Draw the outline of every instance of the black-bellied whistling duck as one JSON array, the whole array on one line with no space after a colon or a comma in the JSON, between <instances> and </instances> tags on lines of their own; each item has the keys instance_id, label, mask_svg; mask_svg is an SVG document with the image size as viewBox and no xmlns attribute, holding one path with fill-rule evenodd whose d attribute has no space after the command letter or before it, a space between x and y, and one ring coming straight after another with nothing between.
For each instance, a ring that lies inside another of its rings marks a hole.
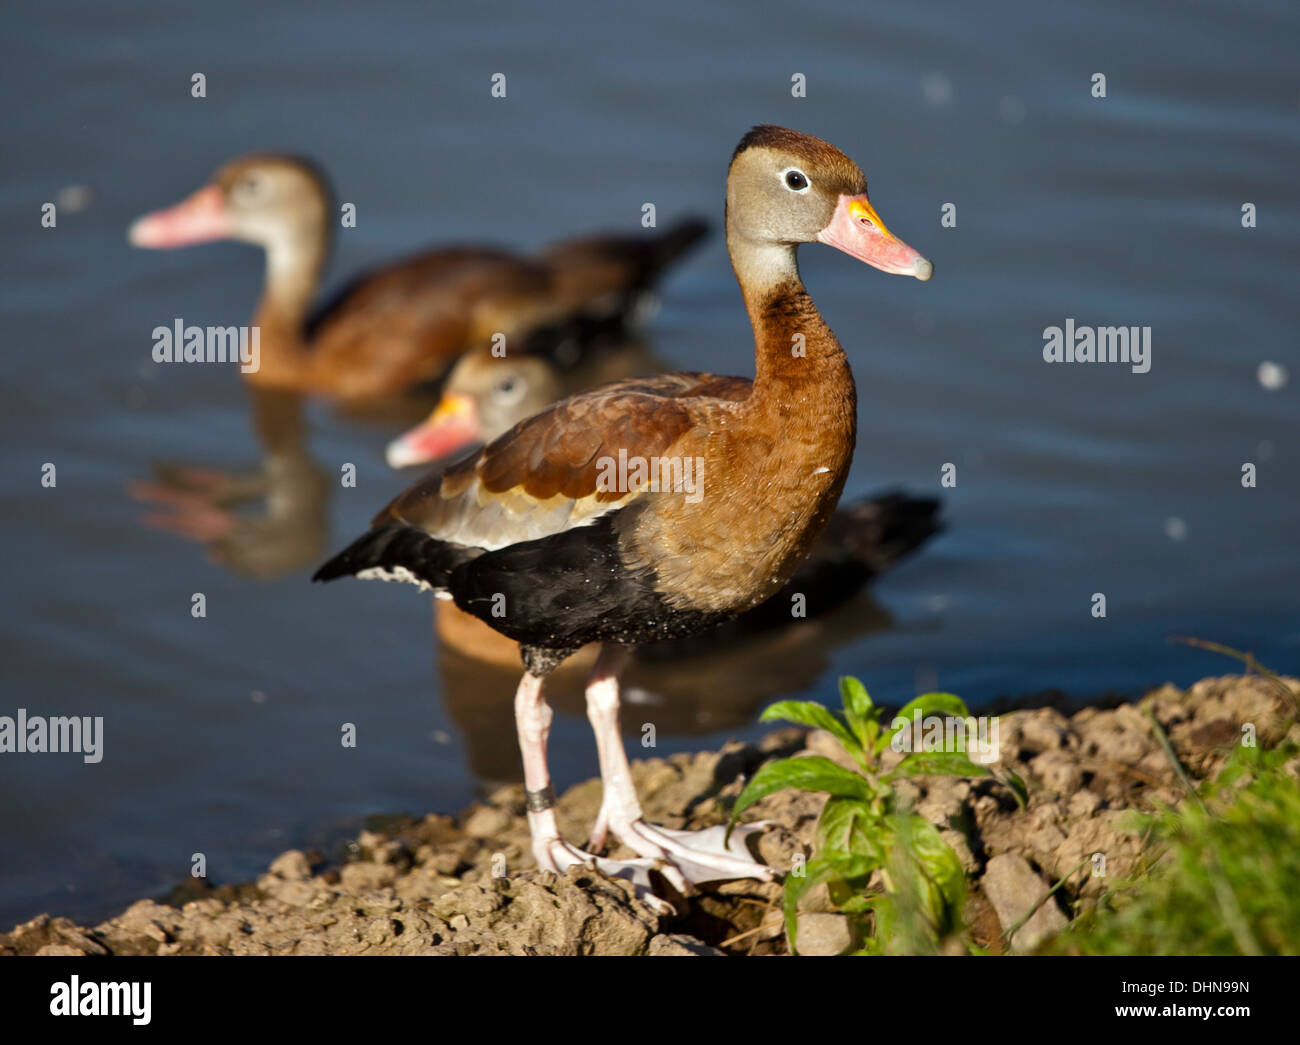
<instances>
[{"instance_id":1,"label":"black-bellied whistling duck","mask_svg":"<svg viewBox=\"0 0 1300 1045\"><path fill-rule=\"evenodd\" d=\"M710 652L749 635L821 617L856 595L874 578L905 557L940 530L938 501L891 491L838 506L809 555L779 593L728 624L703 633L638 648L638 659L663 659ZM598 384L597 374L608 380L644 366L649 356L628 346L606 346L600 351L588 351L565 366L543 353L513 353L500 358L485 350L465 354L453 367L443 385L441 400L429 419L388 445L388 461L393 467L427 464L474 445L491 441L560 398L563 393ZM518 662L518 644L443 599L436 606L436 624L441 641L479 659L497 662ZM795 595L801 595L802 617L792 613Z\"/></svg>"},{"instance_id":2,"label":"black-bellied whistling duck","mask_svg":"<svg viewBox=\"0 0 1300 1045\"><path fill-rule=\"evenodd\" d=\"M499 333L513 339L577 313L633 311L666 265L704 236L704 223L691 219L661 234L594 236L558 244L530 258L489 247L450 247L427 252L384 266L353 281L314 312L310 308L329 252L334 219L332 196L323 174L309 161L277 154L255 154L232 160L216 173L211 182L177 205L137 219L128 236L135 246L166 249L227 238L261 245L267 257L264 291L253 322L260 328L260 368L245 375L252 383L347 399L376 399L437 378L457 355Z\"/></svg>"},{"instance_id":3,"label":"black-bellied whistling duck","mask_svg":"<svg viewBox=\"0 0 1300 1045\"><path fill-rule=\"evenodd\" d=\"M613 344L574 346L571 355L560 361L549 346L539 351L508 352L505 356L496 356L489 348L468 352L455 362L442 385L440 402L426 420L387 444L386 459L391 468L402 468L435 463L474 444L490 442L521 421L537 413L564 396L644 371L654 363L646 345L638 341L620 338Z\"/></svg>"},{"instance_id":4,"label":"black-bellied whistling duck","mask_svg":"<svg viewBox=\"0 0 1300 1045\"><path fill-rule=\"evenodd\" d=\"M645 824L618 728L618 674L629 647L694 633L724 623L775 594L797 568L834 509L851 462L856 432L856 395L847 357L800 281L795 252L800 243L822 241L887 272L929 279L932 265L886 229L867 200L865 175L842 152L819 138L763 125L746 134L733 154L727 181L727 245L757 342L755 380L690 373L627 380L561 401L452 467L414 486L381 512L368 532L319 569L316 580L346 576L406 580L435 591L520 643L525 667L515 704L534 854L540 867L557 871L583 863L648 884L652 868L683 892L695 881L772 874L718 828L692 835ZM574 651L593 640L604 644L587 686L588 712L596 737L604 795L590 843L599 849L610 832L639 856L629 861L602 860L560 838L545 751L551 715L542 693L544 677ZM613 461L621 478L645 477L630 461L658 462L661 479L665 459L679 471L668 483L618 482L607 488Z\"/></svg>"}]
</instances>

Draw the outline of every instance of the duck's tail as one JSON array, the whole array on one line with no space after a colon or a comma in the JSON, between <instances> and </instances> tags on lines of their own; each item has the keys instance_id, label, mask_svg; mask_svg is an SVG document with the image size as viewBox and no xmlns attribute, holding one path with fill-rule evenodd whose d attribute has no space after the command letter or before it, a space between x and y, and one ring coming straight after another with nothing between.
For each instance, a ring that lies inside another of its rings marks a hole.
<instances>
[{"instance_id":1,"label":"duck's tail","mask_svg":"<svg viewBox=\"0 0 1300 1045\"><path fill-rule=\"evenodd\" d=\"M329 582L346 576L412 583L425 590L444 591L452 570L480 553L477 549L466 549L436 540L417 528L398 522L377 524L321 566L312 577L313 582Z\"/></svg>"},{"instance_id":2,"label":"duck's tail","mask_svg":"<svg viewBox=\"0 0 1300 1045\"><path fill-rule=\"evenodd\" d=\"M707 235L710 226L702 219L691 215L661 232L648 231L626 234L599 234L563 240L542 250L537 258L550 267L555 279L556 291L560 298L572 302L576 310L607 308L619 300L626 302L650 290L666 268L684 255Z\"/></svg>"},{"instance_id":3,"label":"duck's tail","mask_svg":"<svg viewBox=\"0 0 1300 1045\"><path fill-rule=\"evenodd\" d=\"M665 270L697 245L709 232L710 226L704 219L690 215L660 233L606 234L563 240L543 250L537 257L552 269L559 299L569 305L561 319L537 326L527 333L521 350L550 357L563 370L584 360L591 351L624 343L640 329L656 307L654 287Z\"/></svg>"}]
</instances>

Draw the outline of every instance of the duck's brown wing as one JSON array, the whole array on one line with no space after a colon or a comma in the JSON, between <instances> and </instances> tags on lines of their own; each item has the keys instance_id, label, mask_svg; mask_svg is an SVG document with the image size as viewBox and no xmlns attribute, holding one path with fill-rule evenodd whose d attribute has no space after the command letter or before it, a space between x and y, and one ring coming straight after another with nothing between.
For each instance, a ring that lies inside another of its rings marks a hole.
<instances>
[{"instance_id":1,"label":"duck's brown wing","mask_svg":"<svg viewBox=\"0 0 1300 1045\"><path fill-rule=\"evenodd\" d=\"M547 536L581 525L641 497L642 491L620 489L610 483L611 465L623 455L648 459L666 456L678 439L694 425L701 400L742 400L750 393L750 380L690 372L623 380L561 401L518 425L470 457L418 483L391 503L373 522L377 526L399 521L441 541L490 550Z\"/></svg>"},{"instance_id":2,"label":"duck's brown wing","mask_svg":"<svg viewBox=\"0 0 1300 1045\"><path fill-rule=\"evenodd\" d=\"M610 462L621 457L662 458L713 424L752 391L749 380L701 374L678 374L622 382L561 401L524 422L463 462L431 476L394 500L375 520L370 530L318 570L313 579L327 581L344 575L411 582L454 598L457 605L523 645L529 671L544 673L586 642L611 640L630 644L715 624L716 612L675 610L654 584L654 572L646 563L626 560L617 528L625 512L650 508L652 493L609 483Z\"/></svg>"},{"instance_id":3,"label":"duck's brown wing","mask_svg":"<svg viewBox=\"0 0 1300 1045\"><path fill-rule=\"evenodd\" d=\"M624 490L610 484L608 460L618 460L620 452L646 459L663 456L694 426L705 405L741 401L751 393L748 379L693 373L682 373L622 381L559 401L460 462L426 477L396 498L373 519L371 530L317 570L314 580L328 580L347 575L403 580L442 589L455 566L488 552L523 544L588 525L644 496L644 490Z\"/></svg>"},{"instance_id":4,"label":"duck's brown wing","mask_svg":"<svg viewBox=\"0 0 1300 1045\"><path fill-rule=\"evenodd\" d=\"M468 247L428 252L366 274L343 289L306 324L305 335L310 343L313 383L322 390L349 398L388 394L436 377L464 350L497 329L508 334L533 321L531 311L546 295L552 277L543 265L493 249Z\"/></svg>"}]
</instances>

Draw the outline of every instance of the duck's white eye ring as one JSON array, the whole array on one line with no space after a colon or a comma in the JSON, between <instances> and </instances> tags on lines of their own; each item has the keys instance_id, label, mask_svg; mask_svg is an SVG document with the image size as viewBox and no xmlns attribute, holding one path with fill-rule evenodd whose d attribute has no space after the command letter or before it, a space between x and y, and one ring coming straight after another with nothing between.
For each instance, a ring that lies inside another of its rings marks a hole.
<instances>
[{"instance_id":1,"label":"duck's white eye ring","mask_svg":"<svg viewBox=\"0 0 1300 1045\"><path fill-rule=\"evenodd\" d=\"M526 382L521 378L510 376L497 383L492 390L492 398L495 403L505 406L513 406L521 400L526 390Z\"/></svg>"},{"instance_id":2,"label":"duck's white eye ring","mask_svg":"<svg viewBox=\"0 0 1300 1045\"><path fill-rule=\"evenodd\" d=\"M810 182L806 175L801 171L795 168L790 168L783 172L782 176L783 182L787 188L791 191L803 193L808 191L810 187Z\"/></svg>"}]
</instances>

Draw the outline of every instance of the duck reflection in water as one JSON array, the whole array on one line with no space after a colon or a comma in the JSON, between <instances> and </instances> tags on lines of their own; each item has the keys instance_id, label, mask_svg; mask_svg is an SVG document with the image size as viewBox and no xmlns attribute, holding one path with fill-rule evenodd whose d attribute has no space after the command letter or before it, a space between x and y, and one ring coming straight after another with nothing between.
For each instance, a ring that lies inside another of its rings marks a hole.
<instances>
[{"instance_id":1,"label":"duck reflection in water","mask_svg":"<svg viewBox=\"0 0 1300 1045\"><path fill-rule=\"evenodd\" d=\"M309 452L302 397L296 392L252 386L249 390L252 427L262 453L261 467L240 472L177 462L158 462L153 480L133 482L128 488L129 495L153 508L141 518L146 526L206 545L209 561L241 576L268 579L301 569L316 559L328 545L330 496L334 483ZM248 511L256 503L262 506L260 514Z\"/></svg>"}]
</instances>

